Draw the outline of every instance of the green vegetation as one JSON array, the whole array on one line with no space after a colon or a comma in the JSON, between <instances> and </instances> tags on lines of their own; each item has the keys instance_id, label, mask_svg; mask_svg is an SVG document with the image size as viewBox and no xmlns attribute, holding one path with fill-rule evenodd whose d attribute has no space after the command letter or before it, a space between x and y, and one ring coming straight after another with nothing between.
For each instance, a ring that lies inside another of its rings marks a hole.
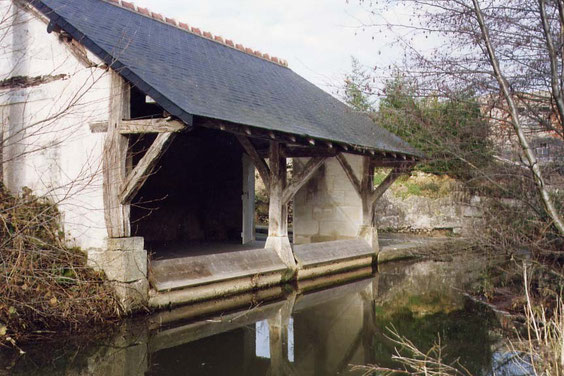
<instances>
[{"instance_id":1,"label":"green vegetation","mask_svg":"<svg viewBox=\"0 0 564 376\"><path fill-rule=\"evenodd\" d=\"M395 196L404 199L411 196L417 196L431 198L437 198L444 197L453 192L456 181L447 175L438 175L419 172L414 172L411 176L401 176L392 186L390 190ZM379 185L385 178L389 172L387 169L379 169L375 171L374 182L375 185Z\"/></svg>"},{"instance_id":2,"label":"green vegetation","mask_svg":"<svg viewBox=\"0 0 564 376\"><path fill-rule=\"evenodd\" d=\"M351 67L351 73L347 75L345 79L344 96L344 101L357 111L368 112L372 110L373 106L373 102L370 98L371 90L371 77L362 67L358 60L354 57L352 57Z\"/></svg>"},{"instance_id":3,"label":"green vegetation","mask_svg":"<svg viewBox=\"0 0 564 376\"><path fill-rule=\"evenodd\" d=\"M488 132L488 123L481 113L479 104L474 94L462 92L454 94L448 98L441 98L434 96L418 99L415 90L416 85L399 75L392 79L387 81L384 88L386 95L381 100L375 118L376 122L381 126L398 135L415 147L424 152L428 160L416 168L420 171L437 174L446 174L459 179L468 180L473 176L469 173L470 165L483 167L491 162L491 146L487 140Z\"/></svg>"}]
</instances>

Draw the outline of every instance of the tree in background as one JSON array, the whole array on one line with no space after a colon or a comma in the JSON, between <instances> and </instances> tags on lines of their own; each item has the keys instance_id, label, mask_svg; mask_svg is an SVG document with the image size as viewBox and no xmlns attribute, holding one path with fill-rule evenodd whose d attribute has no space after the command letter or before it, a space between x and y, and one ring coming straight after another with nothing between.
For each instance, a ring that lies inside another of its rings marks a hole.
<instances>
[{"instance_id":1,"label":"tree in background","mask_svg":"<svg viewBox=\"0 0 564 376\"><path fill-rule=\"evenodd\" d=\"M540 125L560 139L564 139L564 67L563 59L564 43L564 0L386 0L379 2L359 1L367 4L375 18L369 23L373 30L382 29L395 34L397 44L405 49L408 62L404 74L417 78L419 95L427 96L433 92L442 97L451 98L455 92L473 92L483 98L503 98L499 110L509 115L494 119L500 122L505 122L512 128L522 152L522 167L528 170L526 178L533 183L537 194L538 212L560 237L564 237L564 223L554 198L547 188L543 170L539 163L525 131L524 119L537 119ZM542 119L534 104L543 104L550 108L554 116ZM411 17L395 17L393 23L386 20L395 12L408 12ZM434 40L435 47L430 44L425 40ZM520 109L517 102L526 103Z\"/></svg>"},{"instance_id":2,"label":"tree in background","mask_svg":"<svg viewBox=\"0 0 564 376\"><path fill-rule=\"evenodd\" d=\"M371 98L372 90L372 81L371 77L361 65L357 58L351 56L351 73L346 75L345 79L343 100L352 108L358 111L365 112L369 112L373 111L374 102Z\"/></svg>"},{"instance_id":3,"label":"tree in background","mask_svg":"<svg viewBox=\"0 0 564 376\"><path fill-rule=\"evenodd\" d=\"M368 113L378 125L382 126L403 139L426 154L427 161L417 167L420 171L437 174L447 174L467 182L476 177L471 172L478 168L469 168L469 165L484 167L491 163L491 146L488 140L488 124L480 109L480 105L475 97L470 93L453 93L450 98L440 98L435 95L420 97L417 91L417 81L396 71L392 73L392 78L385 81L378 106L369 97L374 91L371 76L361 66L357 59L353 58L351 72L346 76L344 100L354 109Z\"/></svg>"}]
</instances>

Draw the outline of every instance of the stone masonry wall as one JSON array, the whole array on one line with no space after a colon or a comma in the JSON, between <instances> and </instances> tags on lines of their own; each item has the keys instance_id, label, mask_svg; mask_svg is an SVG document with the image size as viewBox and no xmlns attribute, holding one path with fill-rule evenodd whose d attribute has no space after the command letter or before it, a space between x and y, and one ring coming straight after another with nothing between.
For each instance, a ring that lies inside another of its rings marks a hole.
<instances>
[{"instance_id":1,"label":"stone masonry wall","mask_svg":"<svg viewBox=\"0 0 564 376\"><path fill-rule=\"evenodd\" d=\"M426 232L434 230L447 230L457 234L466 234L479 223L481 216L479 207L481 200L478 196L464 199L453 193L448 194L443 197L435 198L420 196L401 197L395 194L393 190L388 190L376 204L375 209L375 219L378 229L396 231L419 231Z\"/></svg>"}]
</instances>

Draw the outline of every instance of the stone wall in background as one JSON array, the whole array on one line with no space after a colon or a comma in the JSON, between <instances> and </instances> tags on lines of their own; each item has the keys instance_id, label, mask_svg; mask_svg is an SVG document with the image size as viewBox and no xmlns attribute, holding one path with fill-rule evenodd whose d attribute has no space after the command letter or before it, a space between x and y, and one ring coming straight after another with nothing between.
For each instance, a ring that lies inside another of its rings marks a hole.
<instances>
[{"instance_id":1,"label":"stone wall in background","mask_svg":"<svg viewBox=\"0 0 564 376\"><path fill-rule=\"evenodd\" d=\"M376 204L375 211L376 224L379 230L394 231L428 232L443 230L457 234L465 234L481 223L481 214L480 205L482 201L480 197L461 194L454 181L448 179L425 174L415 173L415 175L406 180L397 182L383 196Z\"/></svg>"}]
</instances>

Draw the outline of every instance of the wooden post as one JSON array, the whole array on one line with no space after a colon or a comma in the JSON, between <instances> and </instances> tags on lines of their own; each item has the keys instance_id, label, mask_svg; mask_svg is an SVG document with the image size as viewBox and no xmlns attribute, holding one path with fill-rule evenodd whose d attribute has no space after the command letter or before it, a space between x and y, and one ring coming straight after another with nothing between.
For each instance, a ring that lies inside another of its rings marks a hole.
<instances>
[{"instance_id":1,"label":"wooden post","mask_svg":"<svg viewBox=\"0 0 564 376\"><path fill-rule=\"evenodd\" d=\"M296 293L292 293L288 298L282 308L273 315L267 319L269 329L270 351L271 360L270 361L269 375L293 375L297 374L296 371L289 361L288 345L289 339L289 325L291 316L294 306L296 297Z\"/></svg>"},{"instance_id":2,"label":"wooden post","mask_svg":"<svg viewBox=\"0 0 564 376\"><path fill-rule=\"evenodd\" d=\"M379 247L377 230L374 223L374 203L371 199L374 189L374 185L373 181L374 177L374 166L370 157L363 157L362 166L362 178L360 184L361 188L362 214L362 222L359 231L359 237L363 238L372 248L376 254L379 252Z\"/></svg>"},{"instance_id":3,"label":"wooden post","mask_svg":"<svg viewBox=\"0 0 564 376\"><path fill-rule=\"evenodd\" d=\"M336 157L357 193L361 199L362 205L362 222L359 228L358 237L365 239L373 249L376 255L379 251L379 247L377 230L375 225L374 210L374 206L376 202L393 183L401 175L409 172L412 164L399 167L394 167L390 173L378 187L374 188L374 176L375 164L373 159L367 156L363 157L362 166L362 177L359 179L343 154L338 154Z\"/></svg>"},{"instance_id":4,"label":"wooden post","mask_svg":"<svg viewBox=\"0 0 564 376\"><path fill-rule=\"evenodd\" d=\"M268 236L265 247L274 249L285 264L293 270L296 270L296 264L288 237L287 224L287 203L284 203L283 195L286 185L286 158L281 156L280 147L280 143L275 141L270 141L269 156L270 181L269 192L269 223Z\"/></svg>"},{"instance_id":5,"label":"wooden post","mask_svg":"<svg viewBox=\"0 0 564 376\"><path fill-rule=\"evenodd\" d=\"M128 138L119 132L119 126L122 119L129 117L130 107L130 93L128 85L116 72L111 71L110 103L108 128L105 139L103 155L103 187L104 213L108 236L108 238L130 237L130 204L122 205L119 198L120 188L125 179L127 165Z\"/></svg>"}]
</instances>

